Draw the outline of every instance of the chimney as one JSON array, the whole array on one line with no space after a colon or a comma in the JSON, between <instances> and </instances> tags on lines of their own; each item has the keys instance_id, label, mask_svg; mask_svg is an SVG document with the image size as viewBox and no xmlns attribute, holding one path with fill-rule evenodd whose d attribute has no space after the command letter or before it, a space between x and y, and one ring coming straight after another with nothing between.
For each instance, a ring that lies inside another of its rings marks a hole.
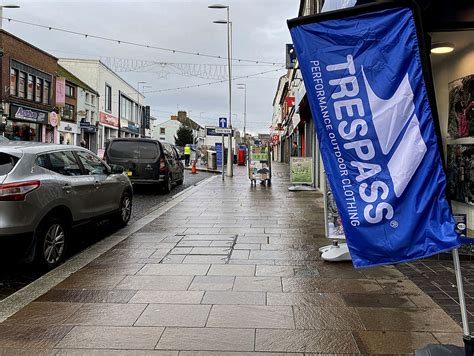
<instances>
[{"instance_id":1,"label":"chimney","mask_svg":"<svg viewBox=\"0 0 474 356\"><path fill-rule=\"evenodd\" d=\"M171 115L170 118L170 120L177 120L177 116L175 115Z\"/></svg>"},{"instance_id":2,"label":"chimney","mask_svg":"<svg viewBox=\"0 0 474 356\"><path fill-rule=\"evenodd\" d=\"M185 111L178 111L178 117L180 122L184 122L182 121L186 120L187 116L187 112Z\"/></svg>"}]
</instances>

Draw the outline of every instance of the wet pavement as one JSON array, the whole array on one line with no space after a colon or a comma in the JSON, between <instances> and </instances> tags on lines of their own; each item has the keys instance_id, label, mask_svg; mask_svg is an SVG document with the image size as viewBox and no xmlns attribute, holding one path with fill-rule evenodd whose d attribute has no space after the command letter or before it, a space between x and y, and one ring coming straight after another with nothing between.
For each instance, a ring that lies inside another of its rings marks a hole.
<instances>
[{"instance_id":1,"label":"wet pavement","mask_svg":"<svg viewBox=\"0 0 474 356\"><path fill-rule=\"evenodd\" d=\"M129 236L0 324L0 354L36 353L50 355L110 354L196 355L299 354L409 354L428 343L451 342L460 344L462 338L460 326L424 292L394 266L355 270L350 263L327 263L320 259L318 248L329 243L324 237L323 202L321 194L316 192L288 192L288 166L275 163L272 185L251 187L244 167L235 167L235 177L222 183L219 176L207 181L157 218L152 217Z\"/></svg>"}]
</instances>

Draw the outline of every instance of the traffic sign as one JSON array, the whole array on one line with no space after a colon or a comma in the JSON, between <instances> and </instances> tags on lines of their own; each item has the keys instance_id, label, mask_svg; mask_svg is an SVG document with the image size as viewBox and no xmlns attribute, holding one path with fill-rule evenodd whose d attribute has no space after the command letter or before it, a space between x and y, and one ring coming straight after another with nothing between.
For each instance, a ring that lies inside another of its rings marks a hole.
<instances>
[{"instance_id":1,"label":"traffic sign","mask_svg":"<svg viewBox=\"0 0 474 356\"><path fill-rule=\"evenodd\" d=\"M227 128L227 118L223 117L219 118L218 123L219 121L219 128Z\"/></svg>"},{"instance_id":2,"label":"traffic sign","mask_svg":"<svg viewBox=\"0 0 474 356\"><path fill-rule=\"evenodd\" d=\"M225 135L233 133L231 132L233 131L229 128L216 128L215 131L216 134L225 134Z\"/></svg>"}]
</instances>

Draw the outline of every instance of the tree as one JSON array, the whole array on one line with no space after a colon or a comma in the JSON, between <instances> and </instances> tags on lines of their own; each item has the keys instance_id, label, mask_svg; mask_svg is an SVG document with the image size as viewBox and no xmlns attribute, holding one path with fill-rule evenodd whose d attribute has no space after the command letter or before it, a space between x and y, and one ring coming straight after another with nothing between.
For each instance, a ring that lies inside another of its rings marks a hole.
<instances>
[{"instance_id":1,"label":"tree","mask_svg":"<svg viewBox=\"0 0 474 356\"><path fill-rule=\"evenodd\" d=\"M193 133L192 129L186 126L182 125L181 125L176 134L175 141L176 146L184 146L187 144L193 144Z\"/></svg>"}]
</instances>

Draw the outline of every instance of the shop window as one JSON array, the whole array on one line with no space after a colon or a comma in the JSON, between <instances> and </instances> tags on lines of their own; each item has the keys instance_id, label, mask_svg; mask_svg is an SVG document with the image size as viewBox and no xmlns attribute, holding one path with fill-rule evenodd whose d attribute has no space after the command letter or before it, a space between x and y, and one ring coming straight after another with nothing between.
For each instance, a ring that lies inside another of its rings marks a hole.
<instances>
[{"instance_id":1,"label":"shop window","mask_svg":"<svg viewBox=\"0 0 474 356\"><path fill-rule=\"evenodd\" d=\"M15 141L39 141L37 136L39 132L38 129L38 124L30 123L21 123L9 120L8 120L6 125L4 135L9 139Z\"/></svg>"},{"instance_id":2,"label":"shop window","mask_svg":"<svg viewBox=\"0 0 474 356\"><path fill-rule=\"evenodd\" d=\"M20 72L19 75L18 95L21 98L25 98L26 77L26 73L22 72Z\"/></svg>"},{"instance_id":3,"label":"shop window","mask_svg":"<svg viewBox=\"0 0 474 356\"><path fill-rule=\"evenodd\" d=\"M34 78L32 75L28 74L27 94L27 99L30 100L34 100Z\"/></svg>"},{"instance_id":4,"label":"shop window","mask_svg":"<svg viewBox=\"0 0 474 356\"><path fill-rule=\"evenodd\" d=\"M105 87L105 109L107 112L111 112L112 108L112 90L111 86L107 85Z\"/></svg>"},{"instance_id":5,"label":"shop window","mask_svg":"<svg viewBox=\"0 0 474 356\"><path fill-rule=\"evenodd\" d=\"M43 104L49 104L50 102L50 87L51 85L49 81L44 81L43 90Z\"/></svg>"},{"instance_id":6,"label":"shop window","mask_svg":"<svg viewBox=\"0 0 474 356\"><path fill-rule=\"evenodd\" d=\"M39 78L36 78L36 83L35 96L35 100L36 102L40 103L42 102L43 86L43 80Z\"/></svg>"},{"instance_id":7,"label":"shop window","mask_svg":"<svg viewBox=\"0 0 474 356\"><path fill-rule=\"evenodd\" d=\"M18 70L11 68L10 71L10 95L17 96L18 80Z\"/></svg>"},{"instance_id":8,"label":"shop window","mask_svg":"<svg viewBox=\"0 0 474 356\"><path fill-rule=\"evenodd\" d=\"M74 87L67 84L66 83L65 91L65 95L68 97L74 98L75 96L75 89Z\"/></svg>"},{"instance_id":9,"label":"shop window","mask_svg":"<svg viewBox=\"0 0 474 356\"><path fill-rule=\"evenodd\" d=\"M61 119L65 121L73 122L75 121L74 112L74 106L69 104L65 104L65 105L62 111L63 111Z\"/></svg>"}]
</instances>

